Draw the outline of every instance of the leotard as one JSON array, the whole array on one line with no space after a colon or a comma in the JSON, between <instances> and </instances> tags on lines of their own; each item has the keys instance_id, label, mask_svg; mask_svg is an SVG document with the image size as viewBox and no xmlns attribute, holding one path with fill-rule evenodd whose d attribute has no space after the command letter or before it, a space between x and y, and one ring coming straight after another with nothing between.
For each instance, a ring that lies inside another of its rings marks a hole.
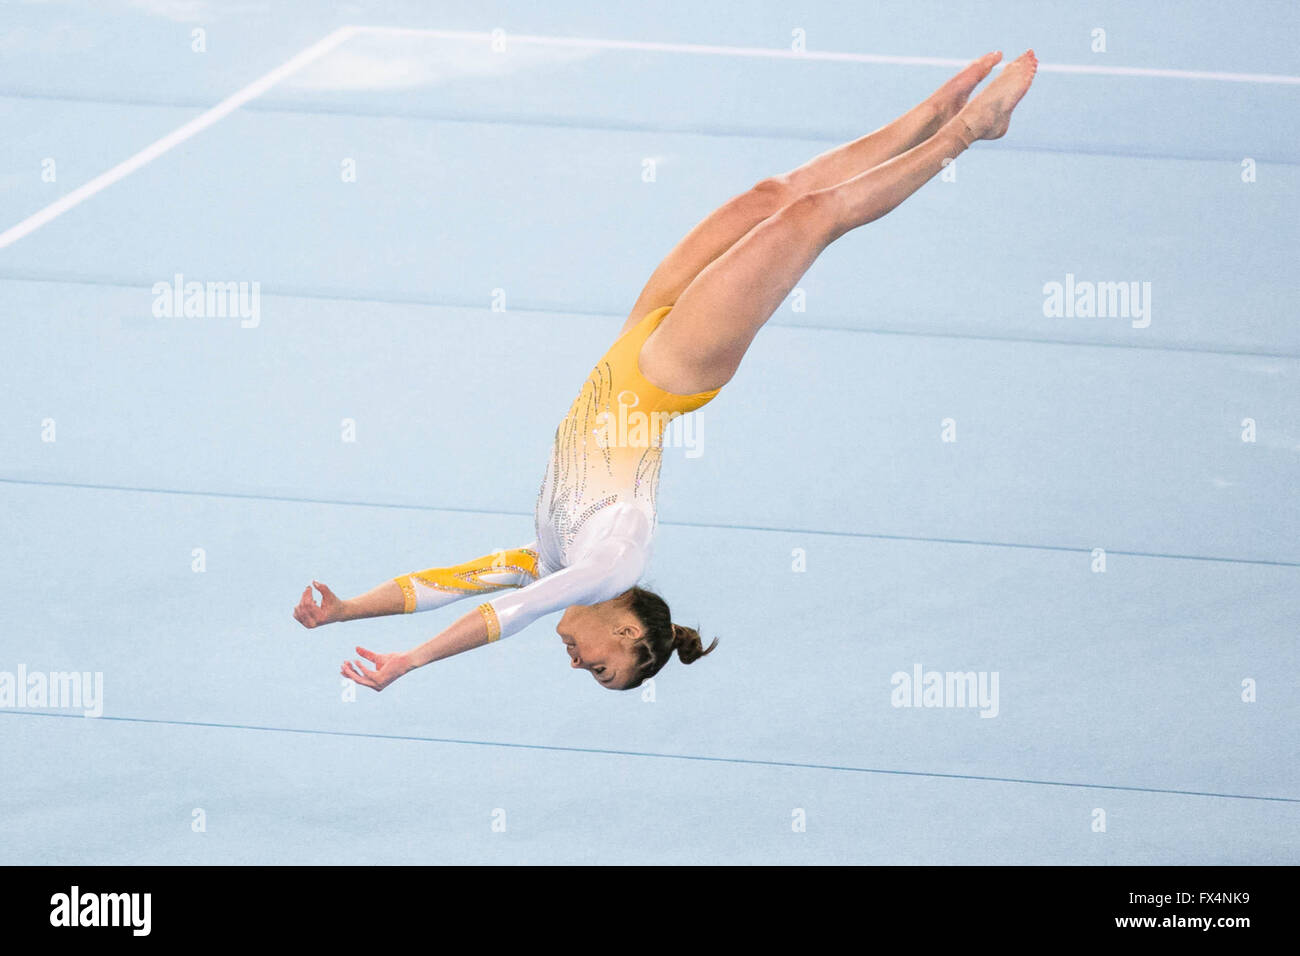
<instances>
[{"instance_id":1,"label":"leotard","mask_svg":"<svg viewBox=\"0 0 1300 956\"><path fill-rule=\"evenodd\" d=\"M456 566L429 569L395 578L404 593L406 613L433 609L476 593L507 591L479 606L490 642L515 633L546 614L573 605L589 605L615 597L635 585L648 567L657 523L656 496L662 457L663 432L671 420L711 402L720 389L688 395L673 394L653 385L641 373L638 360L642 346L671 310L671 306L653 310L621 336L596 364L558 428L535 508L535 540L522 547L498 551Z\"/></svg>"}]
</instances>

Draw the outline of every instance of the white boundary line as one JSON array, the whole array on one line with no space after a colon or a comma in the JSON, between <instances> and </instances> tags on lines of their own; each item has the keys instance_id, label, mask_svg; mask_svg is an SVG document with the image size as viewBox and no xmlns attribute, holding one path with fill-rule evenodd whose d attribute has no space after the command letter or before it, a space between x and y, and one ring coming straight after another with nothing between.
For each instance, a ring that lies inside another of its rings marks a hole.
<instances>
[{"instance_id":1,"label":"white boundary line","mask_svg":"<svg viewBox=\"0 0 1300 956\"><path fill-rule=\"evenodd\" d=\"M971 59L905 56L827 51L796 52L788 49L571 37L554 37L507 33L503 34L506 43L524 43L536 45L728 56L906 65L964 67ZM1048 72L1209 80L1263 84L1300 85L1300 76L1293 75L1089 65L1054 64L1039 62L1038 72ZM357 28L358 32L376 34L422 36L445 39L492 41L493 33L397 27L366 26Z\"/></svg>"},{"instance_id":2,"label":"white boundary line","mask_svg":"<svg viewBox=\"0 0 1300 956\"><path fill-rule=\"evenodd\" d=\"M494 33L377 26L347 25L336 30L187 123L0 234L0 249L7 247L229 115L281 81L358 34L413 36L491 43ZM963 66L969 61L960 59L825 51L795 52L787 49L571 37L554 37L504 33L505 42L547 46L677 53L703 55L884 64L911 66ZM1263 84L1300 85L1300 76L1209 71L1039 63L1039 72L1202 80Z\"/></svg>"},{"instance_id":3,"label":"white boundary line","mask_svg":"<svg viewBox=\"0 0 1300 956\"><path fill-rule=\"evenodd\" d=\"M244 104L257 97L286 77L338 46L356 32L356 27L346 26L335 31L200 115L172 131L127 159L79 187L0 234L0 248L4 248L23 238L77 205L156 159L168 151L224 118Z\"/></svg>"}]
</instances>

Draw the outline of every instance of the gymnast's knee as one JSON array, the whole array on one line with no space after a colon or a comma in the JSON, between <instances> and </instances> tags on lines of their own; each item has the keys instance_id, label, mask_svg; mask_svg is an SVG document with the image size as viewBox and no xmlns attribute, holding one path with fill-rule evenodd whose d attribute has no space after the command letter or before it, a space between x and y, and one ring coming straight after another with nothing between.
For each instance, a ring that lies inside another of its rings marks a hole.
<instances>
[{"instance_id":1,"label":"gymnast's knee","mask_svg":"<svg viewBox=\"0 0 1300 956\"><path fill-rule=\"evenodd\" d=\"M800 197L801 192L791 176L783 174L762 179L749 189L745 196L755 205L765 218L779 211Z\"/></svg>"}]
</instances>

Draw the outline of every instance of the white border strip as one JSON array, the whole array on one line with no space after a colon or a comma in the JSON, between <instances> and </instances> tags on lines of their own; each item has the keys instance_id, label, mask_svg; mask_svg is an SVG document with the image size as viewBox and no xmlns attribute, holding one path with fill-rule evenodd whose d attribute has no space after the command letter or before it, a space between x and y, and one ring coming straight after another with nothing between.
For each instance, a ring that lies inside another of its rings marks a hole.
<instances>
[{"instance_id":1,"label":"white border strip","mask_svg":"<svg viewBox=\"0 0 1300 956\"><path fill-rule=\"evenodd\" d=\"M491 43L495 33L375 26L349 25L336 30L202 114L0 234L0 249L7 247L209 127L355 35L412 36ZM969 61L959 59L825 51L797 52L785 49L571 37L553 37L505 33L505 42L549 46L722 56L923 66L961 67ZM1203 80L1263 84L1300 85L1300 76L1108 66L1094 66L1039 63L1038 72Z\"/></svg>"},{"instance_id":2,"label":"white border strip","mask_svg":"<svg viewBox=\"0 0 1300 956\"><path fill-rule=\"evenodd\" d=\"M523 43L536 45L763 58L952 67L965 66L971 59L905 56L827 51L796 52L787 49L569 37L553 37L507 33L503 34L506 43ZM1044 72L1205 80L1262 84L1300 85L1300 76L1294 75L1108 66L1039 63L1038 72ZM366 26L357 28L358 32L383 35L422 36L441 39L492 42L493 33L395 27Z\"/></svg>"},{"instance_id":3,"label":"white border strip","mask_svg":"<svg viewBox=\"0 0 1300 956\"><path fill-rule=\"evenodd\" d=\"M246 103L260 95L280 81L338 46L357 32L356 27L346 26L335 31L200 115L167 134L131 157L63 196L48 206L0 234L0 248L4 248L23 238L82 202L141 168L178 145L224 118Z\"/></svg>"}]
</instances>

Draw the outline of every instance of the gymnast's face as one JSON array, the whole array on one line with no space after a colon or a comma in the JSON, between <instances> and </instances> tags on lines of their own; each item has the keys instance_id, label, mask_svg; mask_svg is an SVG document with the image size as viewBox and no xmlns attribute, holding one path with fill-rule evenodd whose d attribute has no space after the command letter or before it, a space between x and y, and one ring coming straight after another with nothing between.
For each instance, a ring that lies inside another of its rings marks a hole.
<instances>
[{"instance_id":1,"label":"gymnast's face","mask_svg":"<svg viewBox=\"0 0 1300 956\"><path fill-rule=\"evenodd\" d=\"M595 680L603 686L615 690L626 689L635 677L636 657L630 646L639 635L640 625L634 616L602 605L572 606L565 611L556 629L564 643L573 668L589 670Z\"/></svg>"}]
</instances>

